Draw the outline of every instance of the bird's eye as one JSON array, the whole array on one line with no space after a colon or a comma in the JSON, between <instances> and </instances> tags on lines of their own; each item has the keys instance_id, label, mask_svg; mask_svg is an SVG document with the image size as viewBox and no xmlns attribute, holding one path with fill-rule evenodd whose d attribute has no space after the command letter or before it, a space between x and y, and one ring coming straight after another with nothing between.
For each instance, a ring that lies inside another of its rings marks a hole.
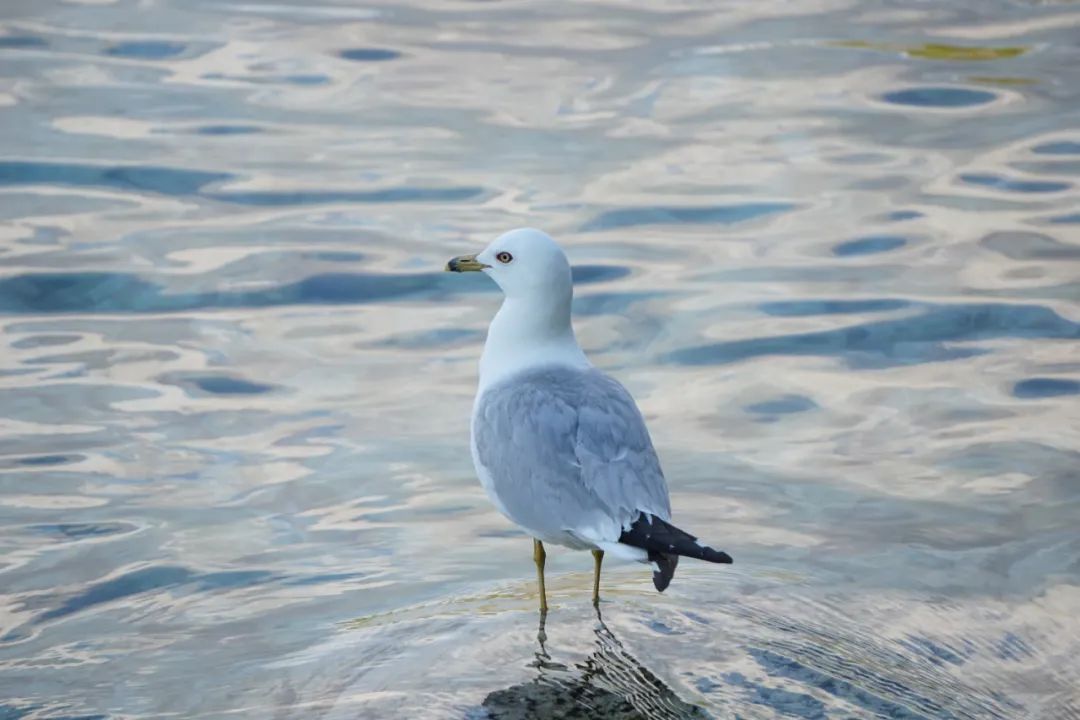
<instances>
[{"instance_id":1,"label":"bird's eye","mask_svg":"<svg viewBox=\"0 0 1080 720\"><path fill-rule=\"evenodd\" d=\"M496 254L496 260L501 263L506 264L510 263L513 259L513 256L509 252L503 251Z\"/></svg>"}]
</instances>

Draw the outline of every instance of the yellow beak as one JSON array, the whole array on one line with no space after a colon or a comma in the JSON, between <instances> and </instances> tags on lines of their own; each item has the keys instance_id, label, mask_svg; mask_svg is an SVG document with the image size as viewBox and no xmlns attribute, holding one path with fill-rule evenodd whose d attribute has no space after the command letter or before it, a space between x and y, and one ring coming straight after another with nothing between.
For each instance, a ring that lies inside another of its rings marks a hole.
<instances>
[{"instance_id":1,"label":"yellow beak","mask_svg":"<svg viewBox=\"0 0 1080 720\"><path fill-rule=\"evenodd\" d=\"M476 260L476 255L464 255L450 259L445 267L445 271L454 272L469 272L480 271L490 266Z\"/></svg>"}]
</instances>

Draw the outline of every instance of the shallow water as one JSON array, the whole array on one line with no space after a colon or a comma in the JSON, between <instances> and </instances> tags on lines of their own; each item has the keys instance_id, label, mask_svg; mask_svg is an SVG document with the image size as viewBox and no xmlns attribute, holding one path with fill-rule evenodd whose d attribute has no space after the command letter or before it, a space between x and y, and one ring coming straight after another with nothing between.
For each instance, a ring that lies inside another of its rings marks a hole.
<instances>
[{"instance_id":1,"label":"shallow water","mask_svg":"<svg viewBox=\"0 0 1080 720\"><path fill-rule=\"evenodd\" d=\"M663 11L617 0L557 4L523 1L369 5L199 0L6 0L0 17L0 717L510 718L526 702L542 717L1080 718L1080 353L1080 83L1080 6L1065 2L872 3L865 1L665 3ZM591 557L550 549L551 615L539 633L530 542L490 508L474 478L465 444L477 355L498 296L483 278L441 274L447 257L478 249L503 229L526 224L546 228L567 246L577 267L576 328L592 359L630 386L647 416L669 478L676 520L736 557L732 568L683 563L670 590L658 596L641 566L608 564L599 620L588 603Z\"/></svg>"}]
</instances>

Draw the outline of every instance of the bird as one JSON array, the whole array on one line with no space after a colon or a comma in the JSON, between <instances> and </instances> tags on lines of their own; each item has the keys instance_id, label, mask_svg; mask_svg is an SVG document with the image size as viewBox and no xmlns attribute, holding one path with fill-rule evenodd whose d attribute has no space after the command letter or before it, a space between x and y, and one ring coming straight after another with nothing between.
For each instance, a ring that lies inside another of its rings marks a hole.
<instances>
[{"instance_id":1,"label":"bird","mask_svg":"<svg viewBox=\"0 0 1080 720\"><path fill-rule=\"evenodd\" d=\"M599 607L601 565L605 555L651 564L654 588L662 593L671 582L680 556L716 563L732 563L732 558L672 524L668 486L643 417L627 388L591 364L576 339L571 316L573 292L571 265L563 249L546 232L533 228L518 228L501 234L480 253L450 258L444 269L453 273L482 272L497 284L505 297L490 324L479 363L479 378L470 422L470 448L477 477L490 500L505 517L532 536L541 616L548 614L544 577L546 544L591 551L594 560L592 603Z\"/></svg>"}]
</instances>

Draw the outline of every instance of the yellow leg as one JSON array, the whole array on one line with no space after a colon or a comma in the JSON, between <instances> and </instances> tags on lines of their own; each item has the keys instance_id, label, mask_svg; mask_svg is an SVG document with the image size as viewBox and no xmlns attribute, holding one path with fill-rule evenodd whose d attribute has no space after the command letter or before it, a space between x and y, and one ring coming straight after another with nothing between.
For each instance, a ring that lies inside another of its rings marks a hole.
<instances>
[{"instance_id":1,"label":"yellow leg","mask_svg":"<svg viewBox=\"0 0 1080 720\"><path fill-rule=\"evenodd\" d=\"M546 615L548 608L546 600L546 595L544 577L544 569L546 558L546 553L541 541L534 539L534 550L533 557L536 565L540 598L540 612L542 616Z\"/></svg>"},{"instance_id":2,"label":"yellow leg","mask_svg":"<svg viewBox=\"0 0 1080 720\"><path fill-rule=\"evenodd\" d=\"M597 608L599 605L599 596L600 578L601 566L604 555L603 551L595 549L591 551L594 558L594 573L593 596L593 603Z\"/></svg>"}]
</instances>

